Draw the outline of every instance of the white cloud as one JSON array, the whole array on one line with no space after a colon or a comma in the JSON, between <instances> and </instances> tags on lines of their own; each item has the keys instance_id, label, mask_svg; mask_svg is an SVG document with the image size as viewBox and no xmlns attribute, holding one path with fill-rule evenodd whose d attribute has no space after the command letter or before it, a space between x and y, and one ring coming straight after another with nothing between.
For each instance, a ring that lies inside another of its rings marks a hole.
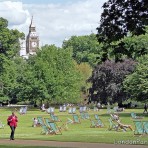
<instances>
[{"instance_id":1,"label":"white cloud","mask_svg":"<svg viewBox=\"0 0 148 148\"><path fill-rule=\"evenodd\" d=\"M23 9L23 6L21 2L15 2L7 1L3 1L5 2L0 2L0 11L1 17L2 17L6 18L9 22L10 27L11 26L15 25L19 25L24 24L27 18L28 13L29 13L28 11Z\"/></svg>"},{"instance_id":2,"label":"white cloud","mask_svg":"<svg viewBox=\"0 0 148 148\"><path fill-rule=\"evenodd\" d=\"M60 47L62 43L65 38L68 38L73 35L78 35L76 36L89 34L92 32L90 31L96 32L96 27L98 27L101 13L102 11L101 7L106 0L80 0L82 1L77 1L72 3L60 4L44 4L44 3L39 5L35 4L25 4L25 5L20 2L12 2L8 1L4 2L0 2L0 12L1 16L9 20L10 28L15 28L23 32L27 35L31 17L33 14L34 18L34 22L36 26L37 32L39 34L40 40L40 44L55 44Z\"/></svg>"}]
</instances>

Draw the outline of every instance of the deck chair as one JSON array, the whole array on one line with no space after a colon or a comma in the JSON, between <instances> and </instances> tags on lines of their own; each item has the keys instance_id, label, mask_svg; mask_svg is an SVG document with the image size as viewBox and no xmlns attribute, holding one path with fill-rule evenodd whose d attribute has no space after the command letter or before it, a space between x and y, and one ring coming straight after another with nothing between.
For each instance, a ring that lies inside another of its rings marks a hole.
<instances>
[{"instance_id":1,"label":"deck chair","mask_svg":"<svg viewBox=\"0 0 148 148\"><path fill-rule=\"evenodd\" d=\"M23 107L21 107L19 113L22 115L27 113L27 106Z\"/></svg>"},{"instance_id":2,"label":"deck chair","mask_svg":"<svg viewBox=\"0 0 148 148\"><path fill-rule=\"evenodd\" d=\"M0 128L4 128L4 124L0 121Z\"/></svg>"},{"instance_id":3,"label":"deck chair","mask_svg":"<svg viewBox=\"0 0 148 148\"><path fill-rule=\"evenodd\" d=\"M81 119L85 119L84 120L86 119L85 116L84 112L80 112Z\"/></svg>"},{"instance_id":4,"label":"deck chair","mask_svg":"<svg viewBox=\"0 0 148 148\"><path fill-rule=\"evenodd\" d=\"M73 114L73 123L81 123L78 115L77 114Z\"/></svg>"},{"instance_id":5,"label":"deck chair","mask_svg":"<svg viewBox=\"0 0 148 148\"><path fill-rule=\"evenodd\" d=\"M94 116L96 120L100 120L99 116L100 115L96 114Z\"/></svg>"},{"instance_id":6,"label":"deck chair","mask_svg":"<svg viewBox=\"0 0 148 148\"><path fill-rule=\"evenodd\" d=\"M148 134L148 121L143 121L143 126L145 135L146 134Z\"/></svg>"},{"instance_id":7,"label":"deck chair","mask_svg":"<svg viewBox=\"0 0 148 148\"><path fill-rule=\"evenodd\" d=\"M97 123L100 127L104 127L104 125L102 121L100 120L102 119L99 119L96 121Z\"/></svg>"},{"instance_id":8,"label":"deck chair","mask_svg":"<svg viewBox=\"0 0 148 148\"><path fill-rule=\"evenodd\" d=\"M41 125L42 128L41 133L42 134L47 134L45 135L50 134L53 132L45 125Z\"/></svg>"},{"instance_id":9,"label":"deck chair","mask_svg":"<svg viewBox=\"0 0 148 148\"><path fill-rule=\"evenodd\" d=\"M52 121L57 122L61 122L61 121L58 117L58 116L51 114L50 113L50 118L51 116Z\"/></svg>"},{"instance_id":10,"label":"deck chair","mask_svg":"<svg viewBox=\"0 0 148 148\"><path fill-rule=\"evenodd\" d=\"M118 127L124 131L124 132L127 131L128 127L132 132L133 130L133 129L131 125L124 124L119 121L121 120L114 120L118 123Z\"/></svg>"},{"instance_id":11,"label":"deck chair","mask_svg":"<svg viewBox=\"0 0 148 148\"><path fill-rule=\"evenodd\" d=\"M134 135L143 135L144 134L144 130L142 121L133 121L135 126Z\"/></svg>"},{"instance_id":12,"label":"deck chair","mask_svg":"<svg viewBox=\"0 0 148 148\"><path fill-rule=\"evenodd\" d=\"M81 123L78 115L76 114L71 115L73 116L73 119L67 118L68 119L67 122L69 124L77 123Z\"/></svg>"},{"instance_id":13,"label":"deck chair","mask_svg":"<svg viewBox=\"0 0 148 148\"><path fill-rule=\"evenodd\" d=\"M38 123L40 126L45 125L44 122L43 118L38 116L38 118L37 116Z\"/></svg>"},{"instance_id":14,"label":"deck chair","mask_svg":"<svg viewBox=\"0 0 148 148\"><path fill-rule=\"evenodd\" d=\"M49 126L49 122L51 122L53 121L48 118L44 118L44 119L46 126L50 127Z\"/></svg>"},{"instance_id":15,"label":"deck chair","mask_svg":"<svg viewBox=\"0 0 148 148\"><path fill-rule=\"evenodd\" d=\"M63 112L66 112L67 109L66 106L63 106Z\"/></svg>"},{"instance_id":16,"label":"deck chair","mask_svg":"<svg viewBox=\"0 0 148 148\"><path fill-rule=\"evenodd\" d=\"M108 119L109 123L109 127L108 130L113 130L118 131L118 124L114 123L112 119L110 118Z\"/></svg>"},{"instance_id":17,"label":"deck chair","mask_svg":"<svg viewBox=\"0 0 148 148\"><path fill-rule=\"evenodd\" d=\"M61 130L60 126L59 128L55 122L48 122L50 127L50 132L53 134L62 134Z\"/></svg>"},{"instance_id":18,"label":"deck chair","mask_svg":"<svg viewBox=\"0 0 148 148\"><path fill-rule=\"evenodd\" d=\"M55 112L54 111L54 107L50 107L45 111L49 114L53 113L52 114Z\"/></svg>"},{"instance_id":19,"label":"deck chair","mask_svg":"<svg viewBox=\"0 0 148 148\"><path fill-rule=\"evenodd\" d=\"M63 112L63 106L60 106L59 108L59 112Z\"/></svg>"},{"instance_id":20,"label":"deck chair","mask_svg":"<svg viewBox=\"0 0 148 148\"><path fill-rule=\"evenodd\" d=\"M96 122L97 121L91 120L90 119L91 123L90 127L93 128L99 127L98 128L101 126Z\"/></svg>"},{"instance_id":21,"label":"deck chair","mask_svg":"<svg viewBox=\"0 0 148 148\"><path fill-rule=\"evenodd\" d=\"M90 117L88 113L86 112L83 114L85 115L85 119L90 119Z\"/></svg>"},{"instance_id":22,"label":"deck chair","mask_svg":"<svg viewBox=\"0 0 148 148\"><path fill-rule=\"evenodd\" d=\"M72 113L75 114L76 112L76 107L73 107L72 109Z\"/></svg>"},{"instance_id":23,"label":"deck chair","mask_svg":"<svg viewBox=\"0 0 148 148\"><path fill-rule=\"evenodd\" d=\"M131 113L131 118L134 119L143 119L143 117L141 116L137 116L136 113L132 112Z\"/></svg>"}]
</instances>

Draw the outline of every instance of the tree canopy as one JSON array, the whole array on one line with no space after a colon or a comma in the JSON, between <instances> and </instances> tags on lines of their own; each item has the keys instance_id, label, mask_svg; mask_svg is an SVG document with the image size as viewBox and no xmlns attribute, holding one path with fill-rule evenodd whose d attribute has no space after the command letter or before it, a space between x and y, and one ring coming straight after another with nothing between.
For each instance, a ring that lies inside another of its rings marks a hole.
<instances>
[{"instance_id":1,"label":"tree canopy","mask_svg":"<svg viewBox=\"0 0 148 148\"><path fill-rule=\"evenodd\" d=\"M144 101L148 100L148 53L147 55L139 57L138 60L138 64L137 64L134 72L130 75L128 75L124 81L124 87L126 91L127 92L128 92L130 96L136 100L140 101Z\"/></svg>"},{"instance_id":2,"label":"tree canopy","mask_svg":"<svg viewBox=\"0 0 148 148\"><path fill-rule=\"evenodd\" d=\"M103 12L101 15L100 25L97 29L98 33L98 41L101 42L107 42L109 43L113 41L116 41L131 33L134 35L138 35L146 33L145 32L145 26L148 25L148 1L146 0L108 0L108 2L105 2L103 6Z\"/></svg>"},{"instance_id":3,"label":"tree canopy","mask_svg":"<svg viewBox=\"0 0 148 148\"><path fill-rule=\"evenodd\" d=\"M12 30L8 29L8 21L5 19L1 17L0 18L0 54L3 54L10 58L11 57L15 56L19 52L20 48L19 38L24 38L24 33L22 33L15 29L16 30Z\"/></svg>"},{"instance_id":4,"label":"tree canopy","mask_svg":"<svg viewBox=\"0 0 148 148\"><path fill-rule=\"evenodd\" d=\"M93 71L92 75L89 80L91 83L92 81L92 86L89 90L90 98L90 100L96 101L100 101L103 103L107 103L105 102L109 101L112 103L118 102L122 102L123 100L127 99L128 96L127 95L122 88L122 83L126 75L127 75L133 72L135 66L135 62L134 61L130 59L127 59L122 62L109 61L109 60L101 64L96 66L96 67Z\"/></svg>"},{"instance_id":5,"label":"tree canopy","mask_svg":"<svg viewBox=\"0 0 148 148\"><path fill-rule=\"evenodd\" d=\"M65 50L61 48L57 48L57 47L53 45L49 46L47 45L43 47L42 48L42 49L38 51L36 56L30 57L28 61L29 66L26 70L25 73L20 75L19 81L21 92L20 90L19 97L22 98L29 99L34 101L37 100L45 100L50 102L51 103L65 103L69 102L73 103L78 101L80 97L81 83L80 84L81 79L81 75L80 74L76 69L75 65L71 56L72 54L70 50Z\"/></svg>"},{"instance_id":6,"label":"tree canopy","mask_svg":"<svg viewBox=\"0 0 148 148\"><path fill-rule=\"evenodd\" d=\"M76 60L78 64L85 62L89 63L93 68L96 64L101 62L102 54L103 54L101 50L102 44L98 43L97 39L95 34L89 34L91 35L79 36L72 36L69 40L65 40L63 43L63 47L64 49L69 48L71 48L73 51L73 55L72 55L74 59L75 60Z\"/></svg>"}]
</instances>

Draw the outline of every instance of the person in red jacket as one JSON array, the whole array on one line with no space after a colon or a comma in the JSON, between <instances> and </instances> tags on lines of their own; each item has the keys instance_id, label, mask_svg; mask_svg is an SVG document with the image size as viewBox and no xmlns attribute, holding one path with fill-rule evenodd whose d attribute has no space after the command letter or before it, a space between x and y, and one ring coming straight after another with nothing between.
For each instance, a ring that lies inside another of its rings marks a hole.
<instances>
[{"instance_id":1,"label":"person in red jacket","mask_svg":"<svg viewBox=\"0 0 148 148\"><path fill-rule=\"evenodd\" d=\"M11 129L10 140L14 140L14 136L15 130L17 126L18 119L14 112L12 112L12 115L8 117L7 121Z\"/></svg>"}]
</instances>

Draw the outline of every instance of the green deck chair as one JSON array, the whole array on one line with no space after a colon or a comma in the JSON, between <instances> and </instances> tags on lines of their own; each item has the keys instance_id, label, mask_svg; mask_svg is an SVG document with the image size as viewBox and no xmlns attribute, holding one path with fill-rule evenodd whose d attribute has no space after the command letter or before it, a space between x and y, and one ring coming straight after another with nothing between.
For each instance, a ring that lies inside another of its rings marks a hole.
<instances>
[{"instance_id":1,"label":"green deck chair","mask_svg":"<svg viewBox=\"0 0 148 148\"><path fill-rule=\"evenodd\" d=\"M118 124L115 124L112 120L111 118L108 119L109 123L109 127L108 130L113 130L117 131L118 129Z\"/></svg>"},{"instance_id":2,"label":"green deck chair","mask_svg":"<svg viewBox=\"0 0 148 148\"><path fill-rule=\"evenodd\" d=\"M86 112L83 114L85 115L85 119L90 119L90 117L88 113Z\"/></svg>"},{"instance_id":3,"label":"green deck chair","mask_svg":"<svg viewBox=\"0 0 148 148\"><path fill-rule=\"evenodd\" d=\"M44 118L45 123L48 128L50 127L49 122L53 122L48 118Z\"/></svg>"},{"instance_id":4,"label":"green deck chair","mask_svg":"<svg viewBox=\"0 0 148 148\"><path fill-rule=\"evenodd\" d=\"M38 122L38 123L40 126L45 125L43 118L38 116L37 118Z\"/></svg>"},{"instance_id":5,"label":"green deck chair","mask_svg":"<svg viewBox=\"0 0 148 148\"><path fill-rule=\"evenodd\" d=\"M42 129L41 134L47 134L45 135L49 134L52 134L52 131L45 125L41 125Z\"/></svg>"},{"instance_id":6,"label":"green deck chair","mask_svg":"<svg viewBox=\"0 0 148 148\"><path fill-rule=\"evenodd\" d=\"M85 119L84 120L86 119L85 116L84 112L82 112L80 113L81 119Z\"/></svg>"},{"instance_id":7,"label":"green deck chair","mask_svg":"<svg viewBox=\"0 0 148 148\"><path fill-rule=\"evenodd\" d=\"M49 124L51 131L52 134L62 134L61 130L60 126L59 128L55 122L49 122Z\"/></svg>"},{"instance_id":8,"label":"green deck chair","mask_svg":"<svg viewBox=\"0 0 148 148\"><path fill-rule=\"evenodd\" d=\"M73 114L73 123L81 123L78 115L77 114Z\"/></svg>"},{"instance_id":9,"label":"green deck chair","mask_svg":"<svg viewBox=\"0 0 148 148\"><path fill-rule=\"evenodd\" d=\"M143 135L144 134L144 130L142 121L133 121L135 126L134 135Z\"/></svg>"},{"instance_id":10,"label":"green deck chair","mask_svg":"<svg viewBox=\"0 0 148 148\"><path fill-rule=\"evenodd\" d=\"M100 115L96 114L94 116L96 120L100 120L99 116Z\"/></svg>"},{"instance_id":11,"label":"green deck chair","mask_svg":"<svg viewBox=\"0 0 148 148\"><path fill-rule=\"evenodd\" d=\"M57 122L61 122L61 121L58 117L58 116L51 114L50 113L50 118L51 116L52 121Z\"/></svg>"},{"instance_id":12,"label":"green deck chair","mask_svg":"<svg viewBox=\"0 0 148 148\"><path fill-rule=\"evenodd\" d=\"M148 121L143 121L144 133L148 134Z\"/></svg>"},{"instance_id":13,"label":"green deck chair","mask_svg":"<svg viewBox=\"0 0 148 148\"><path fill-rule=\"evenodd\" d=\"M104 127L104 125L102 121L100 120L102 119L99 119L96 121L97 123L100 127Z\"/></svg>"},{"instance_id":14,"label":"green deck chair","mask_svg":"<svg viewBox=\"0 0 148 148\"><path fill-rule=\"evenodd\" d=\"M136 113L132 112L131 111L131 115L132 119L143 119L143 117L141 116L137 116Z\"/></svg>"},{"instance_id":15,"label":"green deck chair","mask_svg":"<svg viewBox=\"0 0 148 148\"><path fill-rule=\"evenodd\" d=\"M90 127L93 128L99 127L98 128L100 127L96 121L92 120L91 121L90 119L91 123Z\"/></svg>"}]
</instances>

